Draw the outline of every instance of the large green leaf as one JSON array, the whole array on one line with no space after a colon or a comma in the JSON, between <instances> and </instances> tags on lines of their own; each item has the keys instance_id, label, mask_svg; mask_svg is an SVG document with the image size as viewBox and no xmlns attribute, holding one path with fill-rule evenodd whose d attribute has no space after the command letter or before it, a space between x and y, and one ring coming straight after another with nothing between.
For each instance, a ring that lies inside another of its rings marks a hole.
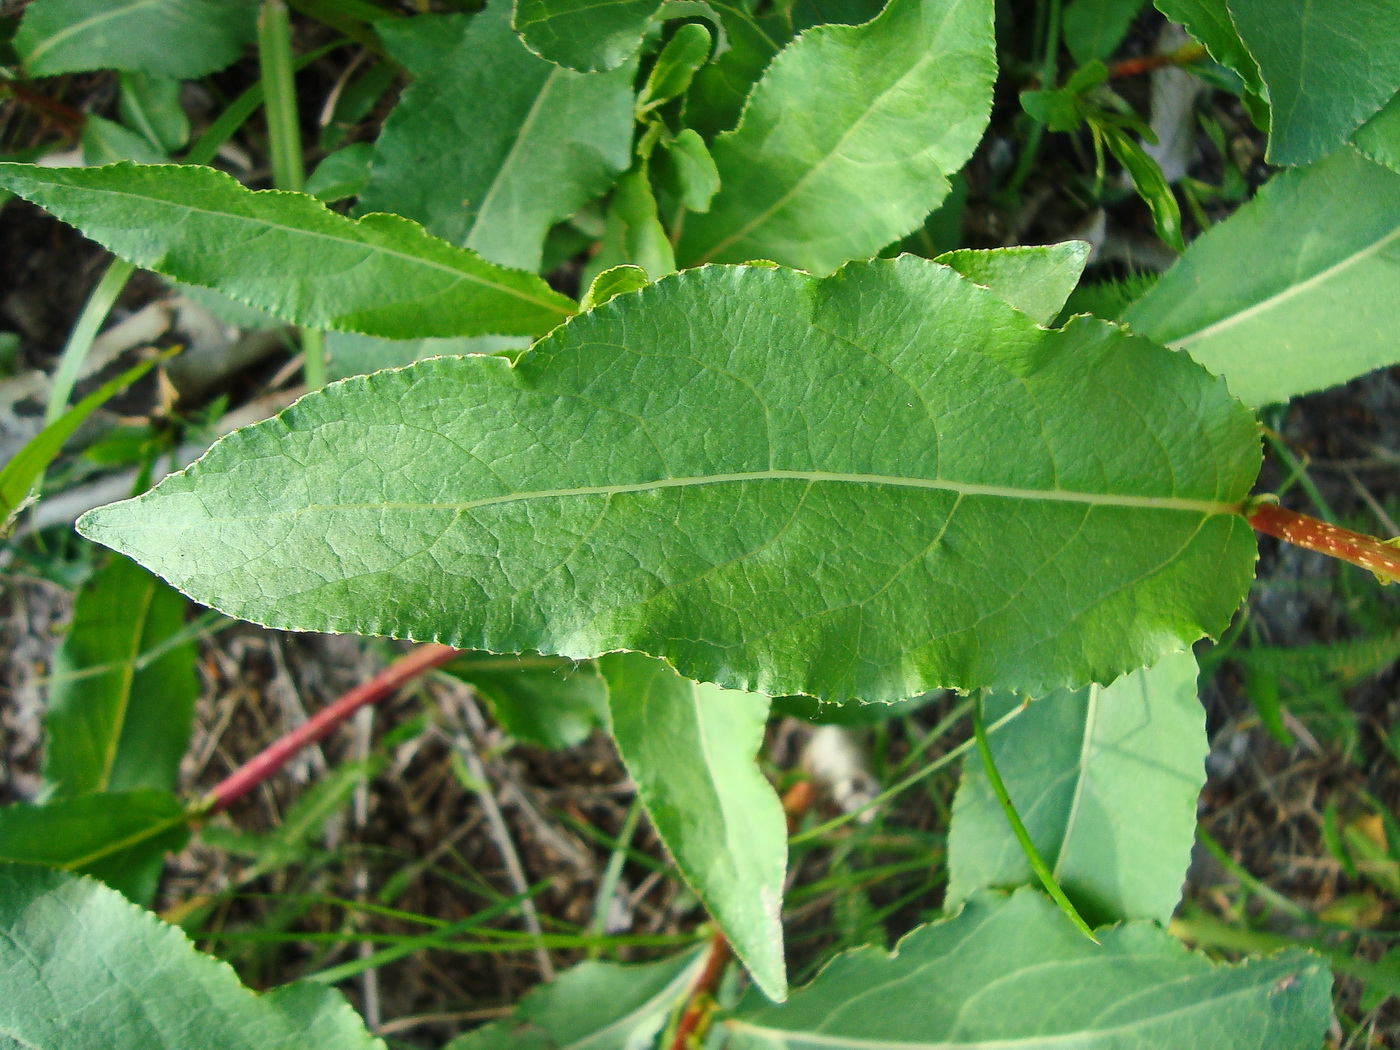
<instances>
[{"instance_id":1,"label":"large green leaf","mask_svg":"<svg viewBox=\"0 0 1400 1050\"><path fill-rule=\"evenodd\" d=\"M359 199L359 211L394 211L422 223L434 235L467 247L499 265L537 270L547 230L607 190L631 160L634 61L605 74L578 74L547 62L528 51L510 28L510 0L495 0L477 16L427 16L380 25L379 31L392 55L407 66L415 77L386 121L375 147L368 184ZM434 43L431 52L419 44L425 37ZM448 50L440 50L442 40L454 42Z\"/></svg>"},{"instance_id":2,"label":"large green leaf","mask_svg":"<svg viewBox=\"0 0 1400 1050\"><path fill-rule=\"evenodd\" d=\"M990 894L975 895L954 918L917 929L902 940L893 955L871 947L840 955L812 982L779 1007L748 999L729 1022L729 1050L989 1050L1073 1048L1077 1050L1317 1050L1330 1018L1330 976L1319 958L1297 950L1236 966L1218 965L1188 950L1153 924L1138 922L1105 929L1098 946L1082 936L1046 898L1028 888L1006 899Z\"/></svg>"},{"instance_id":3,"label":"large green leaf","mask_svg":"<svg viewBox=\"0 0 1400 1050\"><path fill-rule=\"evenodd\" d=\"M1171 20L1182 25L1203 45L1214 60L1239 74L1246 87L1257 94L1264 92L1264 85L1257 64L1239 37L1225 0L1154 0L1154 6Z\"/></svg>"},{"instance_id":4,"label":"large green leaf","mask_svg":"<svg viewBox=\"0 0 1400 1050\"><path fill-rule=\"evenodd\" d=\"M139 903L148 902L154 895L166 851L181 849L188 838L188 815L177 799L168 792L144 790L127 792L95 794L38 805L17 804L0 808L0 861L50 865L95 876Z\"/></svg>"},{"instance_id":5,"label":"large green leaf","mask_svg":"<svg viewBox=\"0 0 1400 1050\"><path fill-rule=\"evenodd\" d=\"M1400 175L1347 149L1315 164L1275 176L1252 201L1202 236L1158 283L1122 316L1131 328L1155 340L1185 350L1208 369L1225 377L1232 392L1253 406L1282 400L1341 382L1400 359L1394 332L1400 321L1400 299L1393 293L1400 273Z\"/></svg>"},{"instance_id":6,"label":"large green leaf","mask_svg":"<svg viewBox=\"0 0 1400 1050\"><path fill-rule=\"evenodd\" d=\"M197 692L194 643L166 644L184 628L185 598L131 560L117 555L98 571L78 595L69 632L56 658L46 717L44 777L57 797L71 797L95 791L172 790L176 785L181 760L188 745L194 702Z\"/></svg>"},{"instance_id":7,"label":"large green leaf","mask_svg":"<svg viewBox=\"0 0 1400 1050\"><path fill-rule=\"evenodd\" d=\"M210 287L294 323L401 339L436 336L539 335L569 316L574 304L533 275L500 267L426 234L416 223L395 215L369 215L357 221L343 217L309 196L277 191L250 191L222 172L195 166L144 166L121 164L100 168L44 168L0 162L0 184L44 208L130 262L188 283Z\"/></svg>"},{"instance_id":8,"label":"large green leaf","mask_svg":"<svg viewBox=\"0 0 1400 1050\"><path fill-rule=\"evenodd\" d=\"M1138 917L1166 923L1177 905L1195 837L1197 798L1205 780L1204 761L1208 749L1203 711L1196 695L1196 664L1190 653L1175 653L1108 686L1057 692L1031 705L989 740L997 768L1038 852L1079 911L1092 925ZM958 903L979 888L1033 883L1035 876L992 791L980 758L974 754L966 763L950 826L948 904ZM1014 695L1003 694L987 699L987 717L998 717L1023 701Z\"/></svg>"},{"instance_id":9,"label":"large green leaf","mask_svg":"<svg viewBox=\"0 0 1400 1050\"><path fill-rule=\"evenodd\" d=\"M539 986L527 993L510 1017L453 1039L443 1050L637 1050L652 1044L678 1002L682 1001L696 980L702 962L694 951L681 956L643 965L626 966L592 961L580 964L559 975L553 983Z\"/></svg>"},{"instance_id":10,"label":"large green leaf","mask_svg":"<svg viewBox=\"0 0 1400 1050\"><path fill-rule=\"evenodd\" d=\"M1228 0L1229 10L1241 38L1257 62L1268 93L1271 115L1267 159L1274 164L1295 165L1318 160L1342 146L1352 133L1400 89L1400 5L1391 0Z\"/></svg>"},{"instance_id":11,"label":"large green leaf","mask_svg":"<svg viewBox=\"0 0 1400 1050\"><path fill-rule=\"evenodd\" d=\"M529 654L465 653L446 665L443 670L471 684L487 699L497 719L510 735L548 749L566 748L582 742L594 729L606 727L608 714L608 685L592 661L576 662Z\"/></svg>"},{"instance_id":12,"label":"large green leaf","mask_svg":"<svg viewBox=\"0 0 1400 1050\"><path fill-rule=\"evenodd\" d=\"M314 985L287 985L260 996L242 986L227 963L199 953L184 934L95 881L35 867L0 864L0 970L5 976L5 995L0 998L0 1043L25 1050L127 1050L162 1047L204 1050L384 1050L337 991Z\"/></svg>"},{"instance_id":13,"label":"large green leaf","mask_svg":"<svg viewBox=\"0 0 1400 1050\"><path fill-rule=\"evenodd\" d=\"M1011 305L1046 325L1055 319L1078 284L1088 257L1089 245L1082 241L1068 241L1046 246L1018 246L995 249L961 249L939 255L934 261L951 267L969 279L989 289Z\"/></svg>"},{"instance_id":14,"label":"large green leaf","mask_svg":"<svg viewBox=\"0 0 1400 1050\"><path fill-rule=\"evenodd\" d=\"M634 653L605 655L598 663L608 683L611 728L621 756L655 828L680 871L718 923L735 952L770 999L781 1000L787 996L781 917L787 857L787 826L780 799L757 765L769 710L769 697L695 683L679 676L663 662Z\"/></svg>"},{"instance_id":15,"label":"large green leaf","mask_svg":"<svg viewBox=\"0 0 1400 1050\"><path fill-rule=\"evenodd\" d=\"M462 648L586 657L621 648L665 656L686 677L750 691L890 702L939 686L999 685L1035 693L1114 678L1227 623L1251 579L1256 546L1238 507L1259 469L1255 419L1192 361L1088 317L1049 331L945 266L908 256L851 265L826 281L777 267L711 267L679 274L580 315L511 364L498 358L442 358L339 383L219 443L198 463L138 498L85 515L82 532L130 555L198 599L235 615L276 626L438 639Z\"/></svg>"},{"instance_id":16,"label":"large green leaf","mask_svg":"<svg viewBox=\"0 0 1400 1050\"><path fill-rule=\"evenodd\" d=\"M1400 93L1387 103L1375 116L1359 129L1353 139L1354 144L1364 155L1400 173Z\"/></svg>"},{"instance_id":17,"label":"large green leaf","mask_svg":"<svg viewBox=\"0 0 1400 1050\"><path fill-rule=\"evenodd\" d=\"M973 151L988 120L995 68L991 0L891 0L880 16L864 26L821 26L805 32L774 60L749 97L739 127L716 138L712 149L722 185L708 213L686 215L677 255L682 264L767 259L819 273L829 273L849 259L867 257L918 227L949 191L948 174L957 170Z\"/></svg>"},{"instance_id":18,"label":"large green leaf","mask_svg":"<svg viewBox=\"0 0 1400 1050\"><path fill-rule=\"evenodd\" d=\"M549 61L579 71L609 70L621 65L637 52L650 22L661 6L663 0L515 0L514 26L528 48Z\"/></svg>"},{"instance_id":19,"label":"large green leaf","mask_svg":"<svg viewBox=\"0 0 1400 1050\"><path fill-rule=\"evenodd\" d=\"M31 0L14 42L30 76L49 76L66 72L105 69L130 70L185 79L199 78L233 62L256 36L257 0Z\"/></svg>"}]
</instances>

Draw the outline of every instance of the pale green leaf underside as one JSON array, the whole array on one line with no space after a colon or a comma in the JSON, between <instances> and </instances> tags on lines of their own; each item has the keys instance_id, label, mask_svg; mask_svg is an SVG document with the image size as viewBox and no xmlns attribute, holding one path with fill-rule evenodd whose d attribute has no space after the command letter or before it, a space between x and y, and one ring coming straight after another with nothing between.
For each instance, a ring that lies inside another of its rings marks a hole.
<instances>
[{"instance_id":1,"label":"pale green leaf underside","mask_svg":"<svg viewBox=\"0 0 1400 1050\"><path fill-rule=\"evenodd\" d=\"M174 790L188 741L195 698L198 692L193 642L177 645L152 658L148 655L184 628L185 599L159 579L126 558L116 557L94 575L76 598L72 624L55 660L45 721L46 739L43 775L57 797L71 797L93 791L119 791L141 789Z\"/></svg>"},{"instance_id":2,"label":"pale green leaf underside","mask_svg":"<svg viewBox=\"0 0 1400 1050\"><path fill-rule=\"evenodd\" d=\"M914 930L892 954L867 947L839 956L813 981L780 1007L743 1002L728 1025L730 1050L1137 1050L1317 1050L1330 1018L1330 976L1319 958L1297 950L1235 966L1218 965L1186 948L1155 925L1142 922L1102 930L1098 946L1081 935L1049 901L1034 890L1022 889L1008 899L986 893L975 895L954 918Z\"/></svg>"},{"instance_id":3,"label":"pale green leaf underside","mask_svg":"<svg viewBox=\"0 0 1400 1050\"><path fill-rule=\"evenodd\" d=\"M1212 372L1225 376L1231 391L1250 405L1262 405L1330 386L1399 360L1400 297L1395 292L1400 276L1400 175L1346 148L1321 162L1274 176L1253 200L1194 242L1177 264L1141 299L1125 312L1122 319L1134 330L1164 344L1183 349Z\"/></svg>"},{"instance_id":4,"label":"pale green leaf underside","mask_svg":"<svg viewBox=\"0 0 1400 1050\"><path fill-rule=\"evenodd\" d=\"M442 1050L633 1050L650 1044L695 981L703 961L693 952L649 964L628 966L594 961L584 962L560 974L554 982L530 990L510 1017L454 1039Z\"/></svg>"},{"instance_id":5,"label":"pale green leaf underside","mask_svg":"<svg viewBox=\"0 0 1400 1050\"><path fill-rule=\"evenodd\" d=\"M781 1001L787 994L781 915L787 856L787 824L778 796L757 766L769 710L769 698L682 679L663 662L632 653L606 655L598 663L608 683L612 732L620 754L656 830L685 879L713 915L737 955L769 998Z\"/></svg>"},{"instance_id":6,"label":"pale green leaf underside","mask_svg":"<svg viewBox=\"0 0 1400 1050\"><path fill-rule=\"evenodd\" d=\"M962 166L976 145L988 119L995 68L991 0L892 0L878 18L864 26L821 26L804 33L777 56L753 90L737 128L716 138L712 151L722 185L707 213L686 215L676 256L682 265L766 259L824 274L850 259L868 257L918 227L949 191L948 175Z\"/></svg>"},{"instance_id":7,"label":"pale green leaf underside","mask_svg":"<svg viewBox=\"0 0 1400 1050\"><path fill-rule=\"evenodd\" d=\"M1271 115L1267 159L1273 164L1296 165L1318 160L1342 146L1359 126L1375 114L1400 88L1400 5L1391 0L1228 0L1229 11L1241 38L1257 62L1269 95Z\"/></svg>"},{"instance_id":8,"label":"pale green leaf underside","mask_svg":"<svg viewBox=\"0 0 1400 1050\"><path fill-rule=\"evenodd\" d=\"M1091 925L1141 917L1166 924L1178 903L1195 836L1197 797L1204 783L1207 746L1204 715L1196 693L1197 668L1191 653L1172 653L1148 669L1125 676L1109 686L1057 692L1037 701L990 738L994 759L1020 817L1060 886ZM950 827L948 906L961 901L978 888L1032 884L1036 879L991 790L980 758L974 754L966 761ZM988 699L987 718L996 718L1023 701L1004 694Z\"/></svg>"},{"instance_id":9,"label":"pale green leaf underside","mask_svg":"<svg viewBox=\"0 0 1400 1050\"><path fill-rule=\"evenodd\" d=\"M514 27L528 48L549 61L579 71L607 70L617 67L637 52L651 19L661 7L661 0L515 0Z\"/></svg>"},{"instance_id":10,"label":"pale green leaf underside","mask_svg":"<svg viewBox=\"0 0 1400 1050\"><path fill-rule=\"evenodd\" d=\"M384 1050L337 991L315 986L289 985L259 996L241 985L229 964L199 953L184 934L95 881L36 867L0 865L0 973L4 973L5 995L0 998L0 1042L29 1050L128 1050L132 1048L178 1047L182 1050Z\"/></svg>"},{"instance_id":11,"label":"pale green leaf underside","mask_svg":"<svg viewBox=\"0 0 1400 1050\"><path fill-rule=\"evenodd\" d=\"M947 265L976 283L988 288L1002 299L1047 326L1061 311L1080 280L1088 257L1089 245L1082 241L1066 241L1058 244L1042 246L1020 246L992 249L960 249L937 256L934 261Z\"/></svg>"},{"instance_id":12,"label":"pale green leaf underside","mask_svg":"<svg viewBox=\"0 0 1400 1050\"><path fill-rule=\"evenodd\" d=\"M1259 468L1254 418L1190 360L1089 318L1049 331L946 267L909 256L852 265L826 281L776 267L711 267L679 274L575 318L518 360L443 358L334 385L219 443L198 463L139 498L85 515L83 533L129 554L199 600L243 618L284 627L439 639L462 648L553 653L583 658L622 648L665 657L686 677L750 691L888 702L941 686L999 685L1036 692L1116 677L1227 623L1251 579L1255 544L1238 507Z\"/></svg>"},{"instance_id":13,"label":"pale green leaf underside","mask_svg":"<svg viewBox=\"0 0 1400 1050\"><path fill-rule=\"evenodd\" d=\"M608 686L593 662L568 663L557 658L532 655L465 653L443 669L469 683L489 702L497 721L510 735L548 749L568 748L582 742L594 730L607 725Z\"/></svg>"},{"instance_id":14,"label":"pale green leaf underside","mask_svg":"<svg viewBox=\"0 0 1400 1050\"><path fill-rule=\"evenodd\" d=\"M538 269L547 230L605 192L631 160L635 63L628 63L609 73L585 75L560 68L527 51L510 27L510 0L496 0L477 16L423 16L380 28L392 56L407 65L415 77L388 118L374 148L369 182L358 202L359 212L392 211L420 222L433 234L476 251L491 262L532 271ZM420 44L426 37L440 41L432 52Z\"/></svg>"},{"instance_id":15,"label":"pale green leaf underside","mask_svg":"<svg viewBox=\"0 0 1400 1050\"><path fill-rule=\"evenodd\" d=\"M28 6L14 42L30 76L49 76L65 72L112 68L187 79L199 78L234 61L254 38L257 0L35 0Z\"/></svg>"},{"instance_id":16,"label":"pale green leaf underside","mask_svg":"<svg viewBox=\"0 0 1400 1050\"><path fill-rule=\"evenodd\" d=\"M206 167L118 165L99 168L47 168L0 163L0 184L42 207L132 263L191 284L210 287L294 323L399 339L481 335L540 335L571 314L574 304L533 275L492 265L474 253L428 236L418 224L396 215L376 214L351 221L306 195L274 191L249 191L228 175Z\"/></svg>"}]
</instances>

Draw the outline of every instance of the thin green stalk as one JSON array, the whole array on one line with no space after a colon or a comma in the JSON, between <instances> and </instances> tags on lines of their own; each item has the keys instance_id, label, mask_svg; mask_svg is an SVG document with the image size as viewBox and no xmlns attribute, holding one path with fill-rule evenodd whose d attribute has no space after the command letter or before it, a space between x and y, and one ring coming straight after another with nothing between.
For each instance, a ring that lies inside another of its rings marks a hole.
<instances>
[{"instance_id":1,"label":"thin green stalk","mask_svg":"<svg viewBox=\"0 0 1400 1050\"><path fill-rule=\"evenodd\" d=\"M587 930L589 934L600 937L605 935L607 921L632 839L639 823L643 808L640 799L634 799L627 813L606 867L601 878L594 905L593 914ZM597 959L602 949L596 945L587 952L588 959Z\"/></svg>"},{"instance_id":2,"label":"thin green stalk","mask_svg":"<svg viewBox=\"0 0 1400 1050\"><path fill-rule=\"evenodd\" d=\"M44 416L45 425L51 424L64 415L72 392L84 362L101 327L135 267L126 261L114 258L90 295L65 346L53 378Z\"/></svg>"},{"instance_id":3,"label":"thin green stalk","mask_svg":"<svg viewBox=\"0 0 1400 1050\"><path fill-rule=\"evenodd\" d=\"M1058 52L1061 34L1061 0L1048 0L1048 15L1045 20L1045 33L1039 77L1040 90L1054 90L1058 80ZM1019 196L1022 186L1034 166L1045 130L1045 125L1036 119L1016 167L1002 194L1005 199L1014 200Z\"/></svg>"},{"instance_id":4,"label":"thin green stalk","mask_svg":"<svg viewBox=\"0 0 1400 1050\"><path fill-rule=\"evenodd\" d=\"M303 357L302 371L305 384L309 390L318 389L325 386L328 380L328 374L324 335L323 331L307 328L299 328Z\"/></svg>"},{"instance_id":5,"label":"thin green stalk","mask_svg":"<svg viewBox=\"0 0 1400 1050\"><path fill-rule=\"evenodd\" d=\"M297 105L288 10L283 0L263 0L258 25L259 54L274 185L279 189L299 191L303 188L305 179Z\"/></svg>"},{"instance_id":6,"label":"thin green stalk","mask_svg":"<svg viewBox=\"0 0 1400 1050\"><path fill-rule=\"evenodd\" d=\"M953 748L917 772L896 783L858 808L790 837L789 846L801 844L820 837L856 819L865 812L888 801L908 788L917 784L951 764L975 746L975 740L969 739ZM1023 707L1017 706L986 729L987 734L992 734L1021 714Z\"/></svg>"},{"instance_id":7,"label":"thin green stalk","mask_svg":"<svg viewBox=\"0 0 1400 1050\"><path fill-rule=\"evenodd\" d=\"M1095 943L1099 943L1093 932L1061 889L1052 873L1039 854L1016 810L993 759L983 722L982 699L980 694L973 708L974 739L983 762L989 783L1031 867L1048 893L1064 913L1085 936Z\"/></svg>"}]
</instances>

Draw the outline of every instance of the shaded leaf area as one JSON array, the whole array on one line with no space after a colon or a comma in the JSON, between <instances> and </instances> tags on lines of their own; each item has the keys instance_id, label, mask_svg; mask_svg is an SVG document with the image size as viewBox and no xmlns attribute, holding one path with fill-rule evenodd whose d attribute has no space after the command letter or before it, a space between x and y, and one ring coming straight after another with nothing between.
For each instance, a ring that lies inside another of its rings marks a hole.
<instances>
[{"instance_id":1,"label":"shaded leaf area","mask_svg":"<svg viewBox=\"0 0 1400 1050\"><path fill-rule=\"evenodd\" d=\"M1196 664L1190 653L1175 653L1106 687L1096 686L1037 699L989 740L996 766L1037 850L1068 897L1092 926L1135 917L1167 923L1179 900L1195 837L1197 798L1205 780L1205 716L1196 694ZM979 888L1030 884L1036 878L994 795L978 755L966 761L950 827L948 905L959 903ZM1024 701L1015 696L999 695L986 700L987 717L998 718Z\"/></svg>"},{"instance_id":2,"label":"shaded leaf area","mask_svg":"<svg viewBox=\"0 0 1400 1050\"><path fill-rule=\"evenodd\" d=\"M35 867L0 864L0 970L5 976L6 995L0 1001L0 1033L13 1045L38 1050L125 1050L136 1047L180 1047L184 1050L349 1050L383 1048L337 991L311 985L288 985L259 996L241 985L229 964L197 952L187 936L95 881Z\"/></svg>"},{"instance_id":3,"label":"shaded leaf area","mask_svg":"<svg viewBox=\"0 0 1400 1050\"><path fill-rule=\"evenodd\" d=\"M730 690L681 678L664 663L638 654L609 654L598 661L609 687L610 728L621 755L654 827L688 884L693 888L768 998L781 1001L787 994L781 915L787 856L787 827L780 799L756 764L763 743L770 703L767 696Z\"/></svg>"},{"instance_id":4,"label":"shaded leaf area","mask_svg":"<svg viewBox=\"0 0 1400 1050\"><path fill-rule=\"evenodd\" d=\"M1038 892L1024 888L1008 898L986 893L975 895L950 919L917 929L901 941L893 954L867 947L836 957L811 984L795 992L787 1004L776 1006L748 997L729 1020L729 1050L788 1050L895 1047L905 1050L999 1050L1011 1046L1125 1050L1145 1046L1211 1050L1316 1050L1330 1018L1330 976L1320 958L1298 950L1236 966L1219 965L1187 949L1152 923L1138 922L1104 929L1098 946L1084 937Z\"/></svg>"},{"instance_id":5,"label":"shaded leaf area","mask_svg":"<svg viewBox=\"0 0 1400 1050\"><path fill-rule=\"evenodd\" d=\"M1353 143L1364 155L1396 172L1400 172L1400 95L1396 95L1370 120L1358 130L1353 139Z\"/></svg>"},{"instance_id":6,"label":"shaded leaf area","mask_svg":"<svg viewBox=\"0 0 1400 1050\"><path fill-rule=\"evenodd\" d=\"M1069 241L1049 246L1022 246L994 249L962 249L938 255L934 261L949 266L975 283L987 288L1014 307L1042 324L1048 324L1055 319L1076 287L1088 257L1089 245L1081 241Z\"/></svg>"},{"instance_id":7,"label":"shaded leaf area","mask_svg":"<svg viewBox=\"0 0 1400 1050\"><path fill-rule=\"evenodd\" d=\"M349 220L308 196L277 191L249 191L227 174L198 166L145 166L122 164L99 168L50 168L0 163L0 184L39 205L130 262L188 283L210 287L294 323L399 339L449 336L542 334L568 316L575 305L534 275L490 264L474 253L432 237L413 221L385 213Z\"/></svg>"},{"instance_id":8,"label":"shaded leaf area","mask_svg":"<svg viewBox=\"0 0 1400 1050\"><path fill-rule=\"evenodd\" d=\"M325 341L329 376L334 380L390 368L398 368L426 358L450 355L487 354L513 355L528 348L530 341L527 337L496 336L455 337L394 340L345 332L327 333Z\"/></svg>"},{"instance_id":9,"label":"shaded leaf area","mask_svg":"<svg viewBox=\"0 0 1400 1050\"><path fill-rule=\"evenodd\" d=\"M442 670L471 684L489 703L498 722L512 736L548 749L561 749L581 743L594 729L606 727L608 714L608 685L593 661L576 662L529 654L467 653L455 659Z\"/></svg>"},{"instance_id":10,"label":"shaded leaf area","mask_svg":"<svg viewBox=\"0 0 1400 1050\"><path fill-rule=\"evenodd\" d=\"M611 72L589 75L565 70L530 53L510 28L510 0L496 0L478 15L422 16L378 28L392 56L407 67L415 78L385 122L371 158L369 181L357 204L360 212L391 211L421 222L430 233L474 250L494 263L526 270L538 270L547 230L605 191L631 161L634 61Z\"/></svg>"},{"instance_id":11,"label":"shaded leaf area","mask_svg":"<svg viewBox=\"0 0 1400 1050\"><path fill-rule=\"evenodd\" d=\"M90 792L143 789L172 790L176 785L180 762L188 745L197 688L194 643L167 644L184 628L185 597L130 560L117 555L95 574L76 598L72 626L55 660L45 724L47 734L43 774L55 797L72 797Z\"/></svg>"},{"instance_id":12,"label":"shaded leaf area","mask_svg":"<svg viewBox=\"0 0 1400 1050\"><path fill-rule=\"evenodd\" d=\"M68 72L103 69L119 69L186 79L200 78L233 62L256 37L257 0L32 0L13 41L29 76L48 76Z\"/></svg>"},{"instance_id":13,"label":"shaded leaf area","mask_svg":"<svg viewBox=\"0 0 1400 1050\"><path fill-rule=\"evenodd\" d=\"M712 151L722 185L708 212L686 216L676 255L683 265L763 259L826 274L850 259L867 257L916 228L949 192L948 176L967 160L987 124L995 67L990 0L892 0L879 17L864 26L820 26L803 34L772 61L746 103L740 126L715 138Z\"/></svg>"},{"instance_id":14,"label":"shaded leaf area","mask_svg":"<svg viewBox=\"0 0 1400 1050\"><path fill-rule=\"evenodd\" d=\"M684 102L684 123L708 140L720 133L734 128L752 87L792 34L779 19L758 17L740 0L709 0L709 5L718 15L725 34L727 47L713 56L712 61L697 71Z\"/></svg>"},{"instance_id":15,"label":"shaded leaf area","mask_svg":"<svg viewBox=\"0 0 1400 1050\"><path fill-rule=\"evenodd\" d=\"M1124 38L1133 20L1146 0L1074 0L1063 11L1063 34L1066 45L1077 62L1082 63L1109 58Z\"/></svg>"},{"instance_id":16,"label":"shaded leaf area","mask_svg":"<svg viewBox=\"0 0 1400 1050\"><path fill-rule=\"evenodd\" d=\"M583 314L518 359L444 358L337 384L218 444L198 463L139 498L85 515L81 531L130 555L201 601L248 619L286 627L403 636L498 652L537 651L584 658L623 647L666 657L683 675L733 688L834 699L897 700L935 687L998 685L1034 692L1113 677L1226 624L1252 576L1254 540L1237 508L1259 468L1254 418L1191 360L1087 317L1049 331L946 267L908 256L853 265L827 281L775 267L712 267L680 274Z\"/></svg>"},{"instance_id":17,"label":"shaded leaf area","mask_svg":"<svg viewBox=\"0 0 1400 1050\"><path fill-rule=\"evenodd\" d=\"M0 808L0 861L47 865L92 875L140 903L148 903L154 896L165 852L181 849L188 839L187 814L180 802L169 792L145 790L87 795L38 805L18 804Z\"/></svg>"},{"instance_id":18,"label":"shaded leaf area","mask_svg":"<svg viewBox=\"0 0 1400 1050\"><path fill-rule=\"evenodd\" d=\"M1183 349L1208 369L1225 377L1232 392L1251 405L1261 405L1330 386L1400 359L1392 333L1400 320L1400 302L1392 292L1400 269L1400 175L1347 149L1315 164L1274 176L1247 205L1203 235L1162 279L1122 316L1130 328L1164 344Z\"/></svg>"},{"instance_id":19,"label":"shaded leaf area","mask_svg":"<svg viewBox=\"0 0 1400 1050\"><path fill-rule=\"evenodd\" d=\"M609 70L619 66L636 54L652 18L662 6L660 0L515 0L514 27L528 48L548 61L580 71Z\"/></svg>"},{"instance_id":20,"label":"shaded leaf area","mask_svg":"<svg viewBox=\"0 0 1400 1050\"><path fill-rule=\"evenodd\" d=\"M590 1050L629 1050L646 1045L660 1033L674 1008L694 982L701 962L693 952L670 959L643 965L628 966L588 961L563 972L553 984L541 986L527 994L510 1017L454 1039L444 1050L560 1050L586 1047Z\"/></svg>"},{"instance_id":21,"label":"shaded leaf area","mask_svg":"<svg viewBox=\"0 0 1400 1050\"><path fill-rule=\"evenodd\" d=\"M1229 0L1229 11L1240 37L1258 64L1271 106L1267 159L1273 164L1294 165L1316 161L1342 146L1361 124L1373 116L1400 88L1400 48L1382 44L1400 39L1400 7L1389 0Z\"/></svg>"}]
</instances>

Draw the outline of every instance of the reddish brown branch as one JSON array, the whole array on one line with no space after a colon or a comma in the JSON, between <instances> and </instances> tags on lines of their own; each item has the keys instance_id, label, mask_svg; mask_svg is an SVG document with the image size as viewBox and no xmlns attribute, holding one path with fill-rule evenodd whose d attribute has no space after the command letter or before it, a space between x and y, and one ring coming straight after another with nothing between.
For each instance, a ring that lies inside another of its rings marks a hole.
<instances>
[{"instance_id":1,"label":"reddish brown branch","mask_svg":"<svg viewBox=\"0 0 1400 1050\"><path fill-rule=\"evenodd\" d=\"M1259 503L1247 511L1247 518L1254 529L1300 547L1322 553L1365 568L1386 581L1400 580L1400 549L1376 538L1336 526L1315 518L1269 503Z\"/></svg>"},{"instance_id":2,"label":"reddish brown branch","mask_svg":"<svg viewBox=\"0 0 1400 1050\"><path fill-rule=\"evenodd\" d=\"M1148 55L1123 60L1113 63L1109 68L1109 77L1114 79L1143 74L1163 67L1187 65L1208 57L1205 48L1197 44L1189 44L1171 52Z\"/></svg>"},{"instance_id":3,"label":"reddish brown branch","mask_svg":"<svg viewBox=\"0 0 1400 1050\"><path fill-rule=\"evenodd\" d=\"M684 1011L677 1026L671 1050L690 1050L691 1038L702 1034L701 1029L712 1012L718 988L726 967L732 956L732 950L727 940L721 932L717 931L713 935L704 968L690 991Z\"/></svg>"},{"instance_id":4,"label":"reddish brown branch","mask_svg":"<svg viewBox=\"0 0 1400 1050\"><path fill-rule=\"evenodd\" d=\"M7 82L0 86L0 92L8 92L19 102L48 116L72 134L76 134L81 131L86 121L86 114L70 106L22 84L13 82Z\"/></svg>"},{"instance_id":5,"label":"reddish brown branch","mask_svg":"<svg viewBox=\"0 0 1400 1050\"><path fill-rule=\"evenodd\" d=\"M272 776L302 749L323 738L363 706L378 702L394 694L399 688L419 675L452 659L459 651L443 644L427 644L414 649L366 682L349 691L300 726L278 739L218 784L204 800L201 810L207 814L219 812Z\"/></svg>"}]
</instances>

